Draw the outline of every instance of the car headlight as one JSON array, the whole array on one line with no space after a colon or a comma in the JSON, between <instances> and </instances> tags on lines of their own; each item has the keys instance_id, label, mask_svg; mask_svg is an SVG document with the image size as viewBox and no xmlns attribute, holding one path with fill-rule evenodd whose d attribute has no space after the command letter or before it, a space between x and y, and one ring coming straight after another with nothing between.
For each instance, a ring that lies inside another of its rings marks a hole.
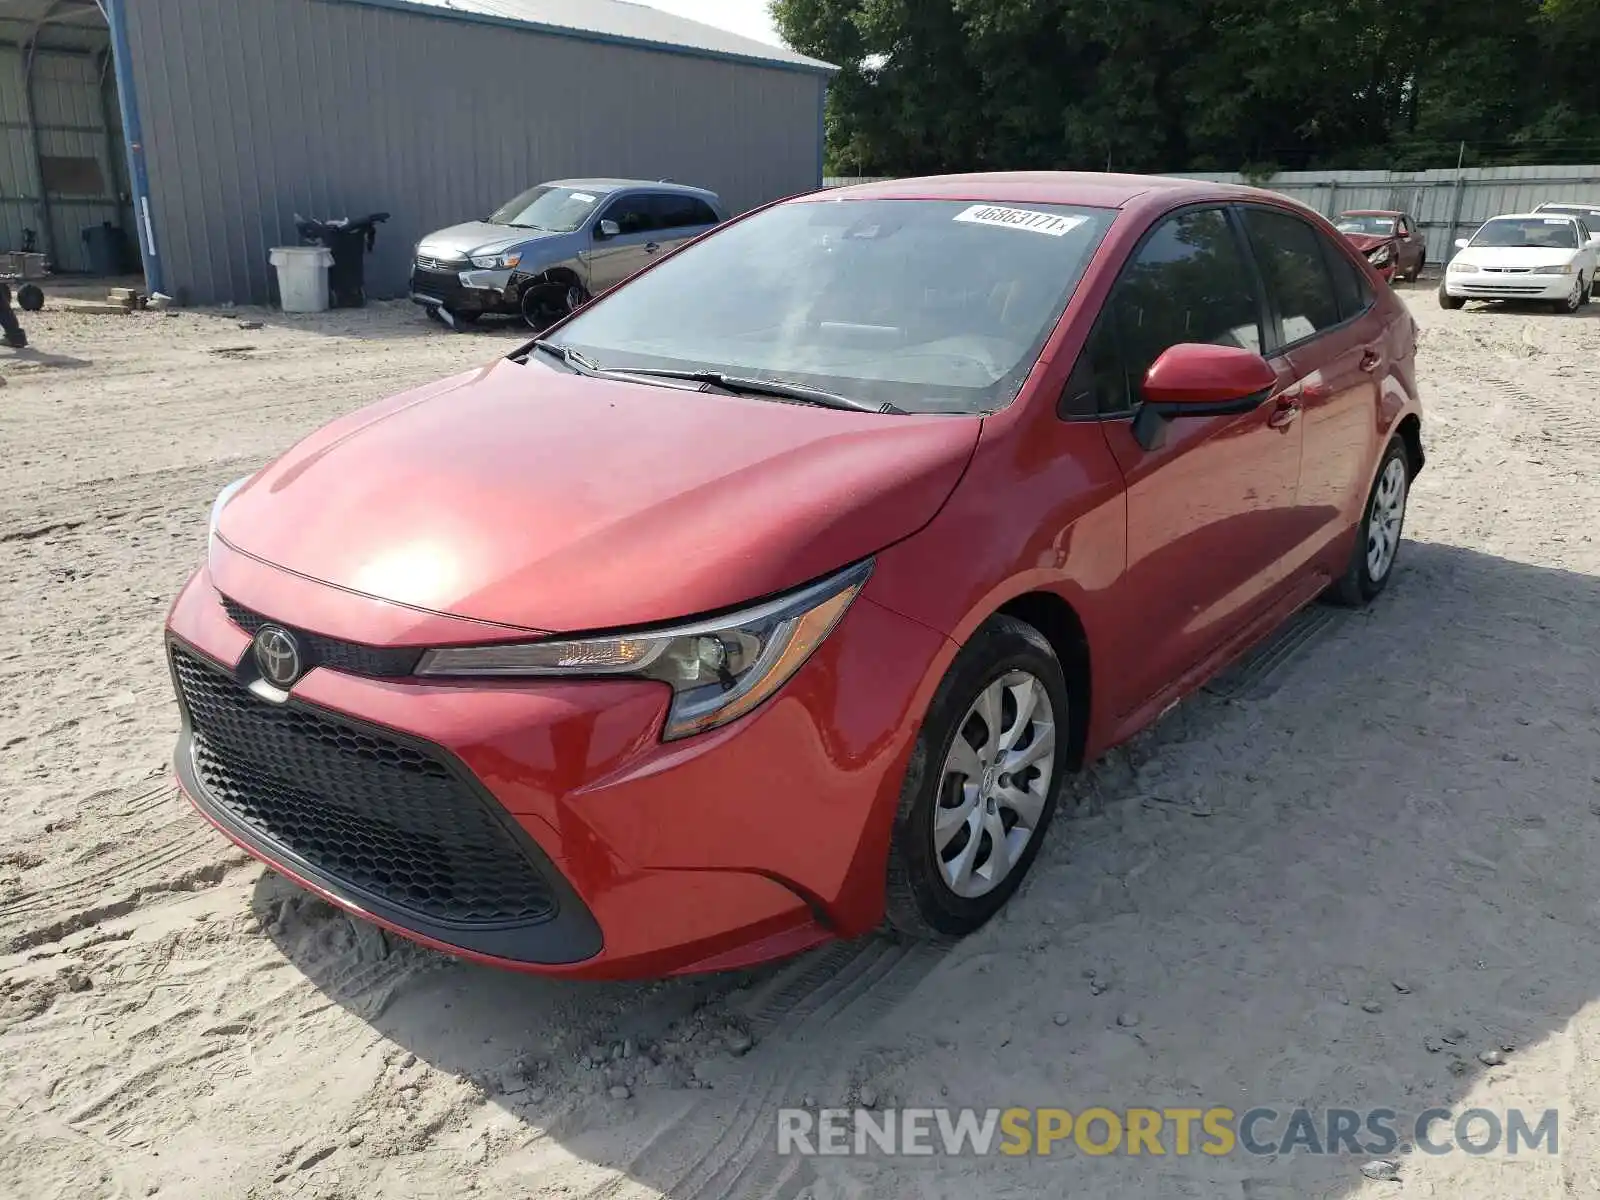
<instances>
[{"instance_id":1,"label":"car headlight","mask_svg":"<svg viewBox=\"0 0 1600 1200\"><path fill-rule=\"evenodd\" d=\"M1447 270L1450 273L1475 273L1479 271L1479 267L1473 263L1456 260L1449 263Z\"/></svg>"},{"instance_id":2,"label":"car headlight","mask_svg":"<svg viewBox=\"0 0 1600 1200\"><path fill-rule=\"evenodd\" d=\"M735 613L681 627L597 637L429 650L415 669L418 676L491 676L596 678L624 676L665 682L674 691L662 739L671 740L714 729L749 713L781 688L830 634L867 581L873 566L869 560L783 597Z\"/></svg>"},{"instance_id":3,"label":"car headlight","mask_svg":"<svg viewBox=\"0 0 1600 1200\"><path fill-rule=\"evenodd\" d=\"M1572 262L1540 266L1533 268L1532 274L1549 275L1569 275L1574 273L1575 268Z\"/></svg>"},{"instance_id":4,"label":"car headlight","mask_svg":"<svg viewBox=\"0 0 1600 1200\"><path fill-rule=\"evenodd\" d=\"M234 481L223 488L214 501L210 512L208 530L207 553L209 557L213 548L222 511L228 502L249 480L252 476L247 476Z\"/></svg>"},{"instance_id":5,"label":"car headlight","mask_svg":"<svg viewBox=\"0 0 1600 1200\"><path fill-rule=\"evenodd\" d=\"M512 269L518 266L521 260L521 254L514 251L502 254L494 255L479 255L470 257L470 261L473 266L482 269Z\"/></svg>"},{"instance_id":6,"label":"car headlight","mask_svg":"<svg viewBox=\"0 0 1600 1200\"><path fill-rule=\"evenodd\" d=\"M1369 253L1369 262L1375 266L1381 266L1385 264L1391 259L1393 251L1391 245L1386 244Z\"/></svg>"}]
</instances>

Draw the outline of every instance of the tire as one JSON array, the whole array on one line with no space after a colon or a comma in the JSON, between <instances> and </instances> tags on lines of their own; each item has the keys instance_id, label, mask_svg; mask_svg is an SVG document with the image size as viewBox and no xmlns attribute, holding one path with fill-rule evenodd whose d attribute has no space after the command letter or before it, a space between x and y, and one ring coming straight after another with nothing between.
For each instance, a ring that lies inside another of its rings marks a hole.
<instances>
[{"instance_id":1,"label":"tire","mask_svg":"<svg viewBox=\"0 0 1600 1200\"><path fill-rule=\"evenodd\" d=\"M1402 438L1397 435L1388 443L1366 503L1345 573L1326 593L1326 598L1335 603L1352 608L1366 606L1382 592L1392 577L1402 535L1411 477L1408 453ZM1374 554L1374 532L1378 530L1389 545L1385 554ZM1398 513L1394 513L1387 499L1398 486Z\"/></svg>"},{"instance_id":2,"label":"tire","mask_svg":"<svg viewBox=\"0 0 1600 1200\"><path fill-rule=\"evenodd\" d=\"M470 325L478 323L483 313L472 311L466 312L451 310L451 315L459 324Z\"/></svg>"},{"instance_id":3,"label":"tire","mask_svg":"<svg viewBox=\"0 0 1600 1200\"><path fill-rule=\"evenodd\" d=\"M43 309L45 302L45 294L39 285L31 284L24 284L17 289L16 295L18 307L27 312L37 312Z\"/></svg>"},{"instance_id":4,"label":"tire","mask_svg":"<svg viewBox=\"0 0 1600 1200\"><path fill-rule=\"evenodd\" d=\"M1559 314L1568 315L1576 313L1581 307L1584 302L1584 296L1587 286L1580 275L1575 281L1573 291L1563 300L1553 302L1552 307Z\"/></svg>"},{"instance_id":5,"label":"tire","mask_svg":"<svg viewBox=\"0 0 1600 1200\"><path fill-rule=\"evenodd\" d=\"M1451 296L1446 292L1445 284L1441 283L1438 294L1439 303L1442 308L1448 310L1458 310L1462 308L1465 302L1464 298Z\"/></svg>"},{"instance_id":6,"label":"tire","mask_svg":"<svg viewBox=\"0 0 1600 1200\"><path fill-rule=\"evenodd\" d=\"M1408 282L1415 282L1420 278L1425 264L1425 256L1419 258L1413 268L1407 273L1405 277Z\"/></svg>"},{"instance_id":7,"label":"tire","mask_svg":"<svg viewBox=\"0 0 1600 1200\"><path fill-rule=\"evenodd\" d=\"M936 692L913 749L895 819L886 880L886 915L889 928L910 937L926 940L955 939L977 930L1001 909L1025 877L1048 830L1068 766L1070 754L1069 690L1065 674L1048 641L1033 627L1009 616L995 616L986 621L960 651ZM1007 870L1000 870L993 848L1007 844ZM938 813L952 814L964 808L970 816L936 824ZM1000 769L1010 760L1016 777L1026 777L1020 787ZM952 884L951 874L961 877L965 860L965 895ZM1030 717L1018 720L1019 706L1031 696ZM984 697L995 698L999 712L984 707ZM962 775L958 767L969 764L975 774Z\"/></svg>"},{"instance_id":8,"label":"tire","mask_svg":"<svg viewBox=\"0 0 1600 1200\"><path fill-rule=\"evenodd\" d=\"M519 303L524 323L537 332L541 332L589 301L590 295L580 283L571 283L562 292L557 284L545 284L526 287L522 292Z\"/></svg>"},{"instance_id":9,"label":"tire","mask_svg":"<svg viewBox=\"0 0 1600 1200\"><path fill-rule=\"evenodd\" d=\"M1585 306L1591 303L1595 282L1593 277L1584 286L1580 300L1580 306Z\"/></svg>"}]
</instances>

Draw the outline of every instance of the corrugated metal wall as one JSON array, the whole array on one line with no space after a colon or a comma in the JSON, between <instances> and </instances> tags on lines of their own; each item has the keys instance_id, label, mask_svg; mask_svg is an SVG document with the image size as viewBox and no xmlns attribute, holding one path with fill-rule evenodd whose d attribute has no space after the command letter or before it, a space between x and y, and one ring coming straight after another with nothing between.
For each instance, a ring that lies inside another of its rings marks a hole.
<instances>
[{"instance_id":1,"label":"corrugated metal wall","mask_svg":"<svg viewBox=\"0 0 1600 1200\"><path fill-rule=\"evenodd\" d=\"M714 188L736 210L817 186L821 76L602 44L325 0L140 0L127 6L133 72L144 130L157 245L168 290L186 288L191 303L268 298L270 246L295 243L293 215L344 216L385 209L393 214L367 267L370 294L403 294L413 244L435 228L481 216L532 183L565 176L608 175L672 179Z\"/></svg>"},{"instance_id":2,"label":"corrugated metal wall","mask_svg":"<svg viewBox=\"0 0 1600 1200\"><path fill-rule=\"evenodd\" d=\"M58 271L82 271L90 269L81 229L105 221L120 224L117 194L123 190L126 171L114 102L109 106L114 128L106 130L107 107L101 92L100 60L95 55L42 50L35 55L33 94L41 155L94 159L99 165L102 186L92 193L51 193L48 237L53 268ZM25 228L35 230L44 249L44 206L40 203L41 185L26 121L25 50L0 46L0 250L22 248Z\"/></svg>"},{"instance_id":3,"label":"corrugated metal wall","mask_svg":"<svg viewBox=\"0 0 1600 1200\"><path fill-rule=\"evenodd\" d=\"M1295 199L1327 216L1360 208L1395 209L1409 212L1428 235L1428 261L1436 266L1452 257L1454 238L1471 234L1485 221L1496 215L1528 211L1541 202L1582 202L1600 204L1600 166L1526 166L1398 173L1378 171L1291 172L1277 175L1260 186ZM1239 184L1252 182L1237 174L1187 174L1176 177ZM827 177L825 187L880 181L885 177Z\"/></svg>"}]
</instances>

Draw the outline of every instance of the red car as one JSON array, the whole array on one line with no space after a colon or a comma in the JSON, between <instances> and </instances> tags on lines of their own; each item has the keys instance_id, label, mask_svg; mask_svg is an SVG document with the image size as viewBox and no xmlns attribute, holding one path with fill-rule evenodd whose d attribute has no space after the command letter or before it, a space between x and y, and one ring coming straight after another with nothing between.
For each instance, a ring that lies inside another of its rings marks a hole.
<instances>
[{"instance_id":1,"label":"red car","mask_svg":"<svg viewBox=\"0 0 1600 1200\"><path fill-rule=\"evenodd\" d=\"M217 499L207 560L171 608L167 644L184 722L175 765L199 811L246 850L328 900L418 941L476 960L553 975L636 976L740 967L888 924L913 936L963 936L1003 906L1040 850L1066 774L1131 735L1324 592L1355 606L1376 597L1392 574L1410 483L1423 465L1412 318L1329 222L1272 193L1190 181L1046 173L960 176L867 185L788 200L727 223L659 262L507 358L340 418Z\"/></svg>"},{"instance_id":2,"label":"red car","mask_svg":"<svg viewBox=\"0 0 1600 1200\"><path fill-rule=\"evenodd\" d=\"M1397 276L1405 281L1416 281L1426 264L1426 240L1409 214L1392 210L1353 210L1341 214L1334 219L1335 226L1367 259L1385 281L1392 283Z\"/></svg>"}]
</instances>

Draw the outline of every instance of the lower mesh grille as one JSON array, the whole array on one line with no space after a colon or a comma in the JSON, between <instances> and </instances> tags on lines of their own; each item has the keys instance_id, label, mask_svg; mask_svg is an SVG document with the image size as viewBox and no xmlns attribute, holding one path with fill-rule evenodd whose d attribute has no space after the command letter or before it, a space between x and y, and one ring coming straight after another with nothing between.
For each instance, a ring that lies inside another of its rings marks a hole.
<instances>
[{"instance_id":1,"label":"lower mesh grille","mask_svg":"<svg viewBox=\"0 0 1600 1200\"><path fill-rule=\"evenodd\" d=\"M547 880L491 805L441 760L420 749L300 706L279 706L259 699L222 670L176 646L171 650L175 675L188 713L195 773L209 800L252 834L267 854L279 847L333 880L433 922L457 925L529 924L552 916L555 906Z\"/></svg>"}]
</instances>

